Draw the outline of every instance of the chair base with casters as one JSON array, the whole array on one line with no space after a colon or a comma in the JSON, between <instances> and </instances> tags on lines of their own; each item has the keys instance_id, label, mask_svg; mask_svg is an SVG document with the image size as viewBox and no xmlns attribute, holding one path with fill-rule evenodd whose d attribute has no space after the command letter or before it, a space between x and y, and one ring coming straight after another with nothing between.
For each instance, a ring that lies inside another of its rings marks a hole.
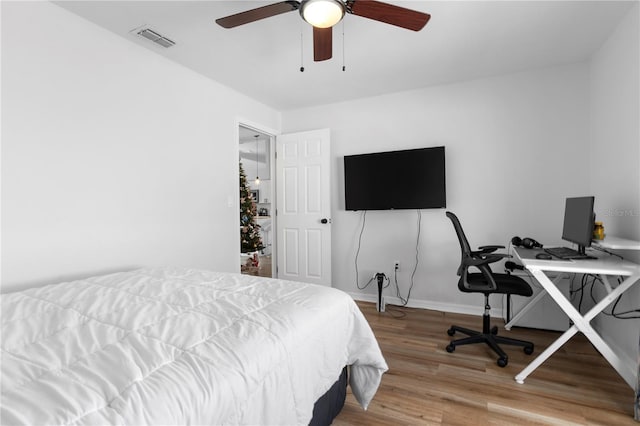
<instances>
[{"instance_id":1,"label":"chair base with casters","mask_svg":"<svg viewBox=\"0 0 640 426\"><path fill-rule=\"evenodd\" d=\"M485 295L485 311L483 315L483 328L482 332L453 325L446 331L449 336L454 336L457 331L470 337L452 340L446 348L447 352L451 353L455 351L456 346L479 343L486 343L499 357L497 360L497 365L504 368L508 363L508 356L499 345L500 344L519 346L523 347L524 353L528 355L532 354L534 350L534 345L530 342L522 340L500 336L497 335L498 330L497 326L491 327L489 313L490 309L488 295Z\"/></svg>"},{"instance_id":2,"label":"chair base with casters","mask_svg":"<svg viewBox=\"0 0 640 426\"><path fill-rule=\"evenodd\" d=\"M459 277L458 286L460 291L468 293L482 293L485 298L485 305L483 317L483 328L481 332L453 325L447 330L448 336L453 336L457 331L467 335L468 337L451 341L446 348L447 352L454 352L457 346L479 343L486 343L498 356L497 364L501 367L505 367L508 363L508 355L501 349L500 344L521 346L526 354L531 355L534 349L533 343L521 340L499 336L497 327L490 327L490 314L489 295L494 294L517 295L529 297L534 293L528 283L521 278L510 274L494 273L489 265L499 261L508 255L495 253L495 251L505 247L494 245L479 247L477 251L472 250L456 215L451 212L446 212L446 216L452 221L461 249L461 261L457 271ZM470 269L478 270L471 274Z\"/></svg>"}]
</instances>

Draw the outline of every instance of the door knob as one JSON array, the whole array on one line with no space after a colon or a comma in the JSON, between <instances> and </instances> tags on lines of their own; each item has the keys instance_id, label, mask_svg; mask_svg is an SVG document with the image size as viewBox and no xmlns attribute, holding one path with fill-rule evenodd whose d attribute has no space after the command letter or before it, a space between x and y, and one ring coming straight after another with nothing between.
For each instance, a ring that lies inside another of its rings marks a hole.
<instances>
[{"instance_id":1,"label":"door knob","mask_svg":"<svg viewBox=\"0 0 640 426\"><path fill-rule=\"evenodd\" d=\"M323 224L331 223L331 220L326 218L324 218L319 221Z\"/></svg>"}]
</instances>

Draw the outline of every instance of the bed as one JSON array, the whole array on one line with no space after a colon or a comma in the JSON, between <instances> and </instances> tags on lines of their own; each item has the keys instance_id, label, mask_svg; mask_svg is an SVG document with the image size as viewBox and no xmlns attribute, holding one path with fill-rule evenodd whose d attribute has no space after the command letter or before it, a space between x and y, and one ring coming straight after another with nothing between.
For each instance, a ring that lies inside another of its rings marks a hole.
<instances>
[{"instance_id":1,"label":"bed","mask_svg":"<svg viewBox=\"0 0 640 426\"><path fill-rule=\"evenodd\" d=\"M344 394L344 381L348 378L353 394L364 409L368 406L387 367L371 329L351 297L336 289L308 284L236 274L173 268L121 272L2 295L2 367L0 422L4 424L208 424L327 424L335 413L326 416L320 402L335 400L335 392Z\"/></svg>"}]
</instances>

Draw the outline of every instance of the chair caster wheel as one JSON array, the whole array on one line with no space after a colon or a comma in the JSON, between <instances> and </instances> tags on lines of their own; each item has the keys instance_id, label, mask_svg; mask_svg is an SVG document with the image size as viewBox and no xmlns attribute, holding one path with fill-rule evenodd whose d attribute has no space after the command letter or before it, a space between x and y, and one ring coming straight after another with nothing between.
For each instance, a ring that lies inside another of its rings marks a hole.
<instances>
[{"instance_id":1,"label":"chair caster wheel","mask_svg":"<svg viewBox=\"0 0 640 426\"><path fill-rule=\"evenodd\" d=\"M524 352L525 354L530 355L534 352L534 346L532 345L530 346L525 346L524 348Z\"/></svg>"},{"instance_id":2,"label":"chair caster wheel","mask_svg":"<svg viewBox=\"0 0 640 426\"><path fill-rule=\"evenodd\" d=\"M455 346L451 344L450 344L446 346L446 351L450 353L454 352L455 350Z\"/></svg>"},{"instance_id":3,"label":"chair caster wheel","mask_svg":"<svg viewBox=\"0 0 640 426\"><path fill-rule=\"evenodd\" d=\"M453 336L455 334L455 330L452 328L451 328L447 330L447 334L450 336Z\"/></svg>"},{"instance_id":4,"label":"chair caster wheel","mask_svg":"<svg viewBox=\"0 0 640 426\"><path fill-rule=\"evenodd\" d=\"M499 367L503 367L507 366L508 362L508 358L504 357L506 358L500 358L497 360L497 364Z\"/></svg>"},{"instance_id":5,"label":"chair caster wheel","mask_svg":"<svg viewBox=\"0 0 640 426\"><path fill-rule=\"evenodd\" d=\"M497 335L498 331L498 327L497 326L493 326L490 331L492 335Z\"/></svg>"}]
</instances>

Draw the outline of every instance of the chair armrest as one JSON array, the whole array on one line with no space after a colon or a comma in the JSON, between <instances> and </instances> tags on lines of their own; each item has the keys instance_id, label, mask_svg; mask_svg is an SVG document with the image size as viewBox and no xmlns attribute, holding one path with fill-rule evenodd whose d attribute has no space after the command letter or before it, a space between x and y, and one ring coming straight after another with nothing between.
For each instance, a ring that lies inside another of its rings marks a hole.
<instances>
[{"instance_id":1,"label":"chair armrest","mask_svg":"<svg viewBox=\"0 0 640 426\"><path fill-rule=\"evenodd\" d=\"M485 246L480 246L477 251L472 251L471 254L473 256L481 256L487 254L492 253L499 249L503 249L506 247L499 245L487 245Z\"/></svg>"},{"instance_id":2,"label":"chair armrest","mask_svg":"<svg viewBox=\"0 0 640 426\"><path fill-rule=\"evenodd\" d=\"M464 287L472 291L480 292L485 291L494 291L497 289L497 285L491 271L490 267L485 264L480 264L478 265L469 265L475 267L481 272L485 279L486 283L486 287L479 287L481 286L472 287L468 280L469 268L468 266L464 268L461 277L461 282L463 283Z\"/></svg>"},{"instance_id":3,"label":"chair armrest","mask_svg":"<svg viewBox=\"0 0 640 426\"><path fill-rule=\"evenodd\" d=\"M467 257L462 260L461 269L462 267L462 274L458 274L463 277L463 281L467 282L466 276L468 273L470 267L476 267L484 276L488 286L487 290L497 290L497 285L493 277L489 264L494 263L509 255L503 254L486 254L478 253L476 254L472 253L472 257Z\"/></svg>"},{"instance_id":4,"label":"chair armrest","mask_svg":"<svg viewBox=\"0 0 640 426\"><path fill-rule=\"evenodd\" d=\"M469 257L465 258L462 262L465 267L472 266L486 265L492 263L494 263L509 255L503 254L493 254L483 255L480 253L475 255L472 252L473 257Z\"/></svg>"},{"instance_id":5,"label":"chair armrest","mask_svg":"<svg viewBox=\"0 0 640 426\"><path fill-rule=\"evenodd\" d=\"M496 283L491 270L489 266L485 265L480 265L478 268L481 272L487 281L487 283L489 286L491 290L497 290L497 283Z\"/></svg>"},{"instance_id":6,"label":"chair armrest","mask_svg":"<svg viewBox=\"0 0 640 426\"><path fill-rule=\"evenodd\" d=\"M484 246L481 246L477 248L483 253L491 253L499 249L504 249L505 247L501 245L488 245Z\"/></svg>"}]
</instances>

